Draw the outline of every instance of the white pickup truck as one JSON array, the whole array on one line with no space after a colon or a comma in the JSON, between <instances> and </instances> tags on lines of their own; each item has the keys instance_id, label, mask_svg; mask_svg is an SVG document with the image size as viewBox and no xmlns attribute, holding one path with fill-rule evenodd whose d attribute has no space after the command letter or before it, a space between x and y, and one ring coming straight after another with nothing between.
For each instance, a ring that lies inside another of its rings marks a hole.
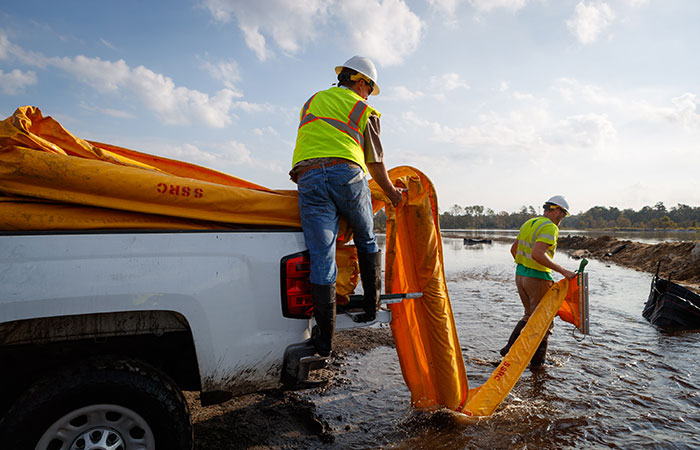
<instances>
[{"instance_id":1,"label":"white pickup truck","mask_svg":"<svg viewBox=\"0 0 700 450\"><path fill-rule=\"evenodd\" d=\"M268 230L160 232L156 231L74 232L1 232L0 246L0 448L53 450L64 449L191 449L192 426L182 390L199 390L204 405L221 402L233 396L304 380L310 369L324 362L309 356L314 352L308 340L312 331L310 293L308 289L308 262L302 233L298 229ZM347 314L338 314L336 329L369 325L354 323ZM391 313L381 310L377 321L389 322Z\"/></svg>"}]
</instances>

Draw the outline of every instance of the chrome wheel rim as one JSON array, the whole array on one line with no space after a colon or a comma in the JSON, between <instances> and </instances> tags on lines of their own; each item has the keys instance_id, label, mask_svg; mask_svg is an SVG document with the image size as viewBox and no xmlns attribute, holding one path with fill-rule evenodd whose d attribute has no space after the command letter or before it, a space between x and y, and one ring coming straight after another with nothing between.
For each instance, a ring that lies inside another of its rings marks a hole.
<instances>
[{"instance_id":1,"label":"chrome wheel rim","mask_svg":"<svg viewBox=\"0 0 700 450\"><path fill-rule=\"evenodd\" d=\"M154 437L150 426L142 416L130 409L122 406L110 404L94 404L72 411L58 419L43 434L35 450L148 450L154 448Z\"/></svg>"}]
</instances>

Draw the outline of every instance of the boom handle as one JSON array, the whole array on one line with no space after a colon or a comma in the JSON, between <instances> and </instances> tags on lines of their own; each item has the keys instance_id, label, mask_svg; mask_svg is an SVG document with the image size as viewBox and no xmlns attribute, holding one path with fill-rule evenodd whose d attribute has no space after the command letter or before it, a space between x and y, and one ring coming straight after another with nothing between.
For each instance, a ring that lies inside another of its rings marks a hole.
<instances>
[{"instance_id":1,"label":"boom handle","mask_svg":"<svg viewBox=\"0 0 700 450\"><path fill-rule=\"evenodd\" d=\"M579 273L583 273L584 271L585 266L587 265L589 261L587 259L583 258L580 263L579 267L577 271Z\"/></svg>"}]
</instances>

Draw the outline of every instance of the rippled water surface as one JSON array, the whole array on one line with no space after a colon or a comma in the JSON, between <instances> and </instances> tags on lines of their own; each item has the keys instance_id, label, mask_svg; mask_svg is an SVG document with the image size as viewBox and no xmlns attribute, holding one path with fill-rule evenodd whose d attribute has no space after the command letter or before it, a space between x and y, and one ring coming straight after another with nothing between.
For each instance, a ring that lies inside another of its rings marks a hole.
<instances>
[{"instance_id":1,"label":"rippled water surface","mask_svg":"<svg viewBox=\"0 0 700 450\"><path fill-rule=\"evenodd\" d=\"M336 438L333 444L318 444L324 448L389 448L412 449L521 448L546 449L573 448L700 448L700 332L664 333L651 326L641 314L651 284L651 275L593 260L588 265L590 292L591 335L582 341L571 325L555 318L555 331L550 339L548 359L544 367L536 371L526 370L510 394L491 417L468 425L446 413L431 415L410 408L410 394L403 381L395 351L390 348L378 348L366 355L351 358L344 367L347 387L312 396L320 415L332 426ZM465 247L462 239L444 238L444 251L446 275L470 387L479 386L487 380L500 358L497 352L506 341L523 311L514 284L514 267L507 242ZM578 267L578 262L560 252L555 260L572 270Z\"/></svg>"}]
</instances>

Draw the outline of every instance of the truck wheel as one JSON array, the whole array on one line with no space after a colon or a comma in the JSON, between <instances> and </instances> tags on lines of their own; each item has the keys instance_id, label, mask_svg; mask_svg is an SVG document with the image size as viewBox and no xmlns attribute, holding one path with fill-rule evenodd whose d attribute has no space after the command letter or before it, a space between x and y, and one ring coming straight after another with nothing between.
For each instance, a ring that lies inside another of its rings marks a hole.
<instances>
[{"instance_id":1,"label":"truck wheel","mask_svg":"<svg viewBox=\"0 0 700 450\"><path fill-rule=\"evenodd\" d=\"M40 379L19 397L0 424L3 448L45 450L124 450L137 449L148 450L159 449L192 450L193 434L187 403L175 383L159 370L142 362L127 360L111 360L102 359L78 363Z\"/></svg>"}]
</instances>

